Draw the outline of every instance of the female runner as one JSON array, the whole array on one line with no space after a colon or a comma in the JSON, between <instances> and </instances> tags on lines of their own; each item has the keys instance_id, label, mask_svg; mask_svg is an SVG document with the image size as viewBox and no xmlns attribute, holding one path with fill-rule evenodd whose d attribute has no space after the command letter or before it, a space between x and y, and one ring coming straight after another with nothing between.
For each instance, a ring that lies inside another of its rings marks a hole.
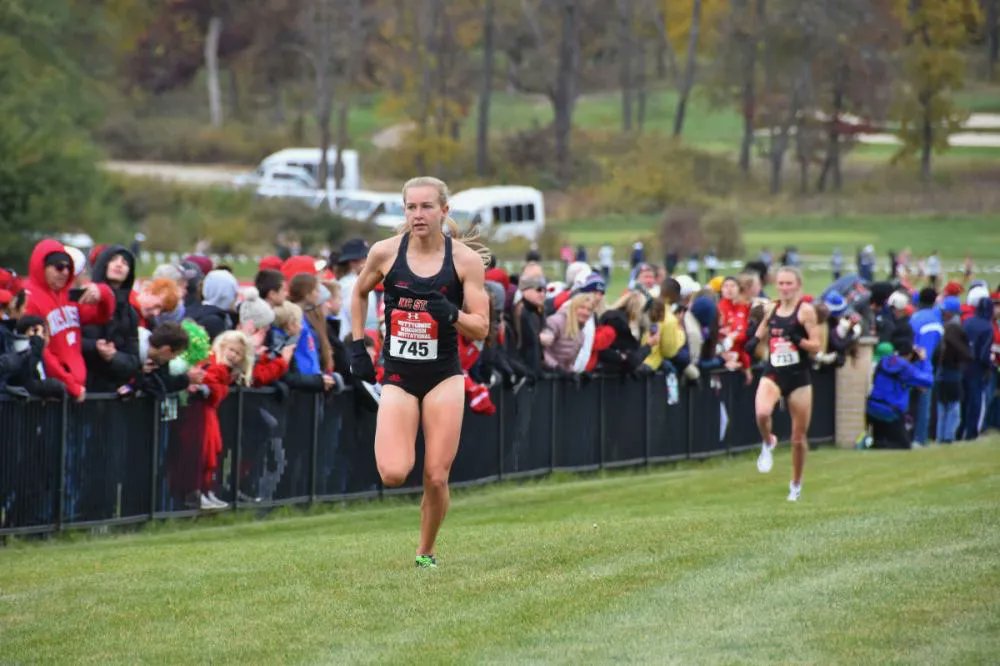
<instances>
[{"instance_id":1,"label":"female runner","mask_svg":"<svg viewBox=\"0 0 1000 666\"><path fill-rule=\"evenodd\" d=\"M757 390L755 403L756 419L762 438L762 448L756 465L761 473L769 472L773 465L772 451L778 441L772 431L772 412L780 397L786 399L791 418L792 474L787 500L796 502L801 494L801 484L807 448L807 434L812 408L812 390L808 354L819 352L820 340L815 309L801 298L802 277L796 267L781 267L776 274L776 282L779 298L769 309L767 315L758 327L755 337L759 341L767 334L769 349L768 363Z\"/></svg>"},{"instance_id":2,"label":"female runner","mask_svg":"<svg viewBox=\"0 0 1000 666\"><path fill-rule=\"evenodd\" d=\"M434 544L449 505L448 476L458 448L464 409L464 381L458 354L457 333L473 340L484 340L489 330L489 300L484 288L484 263L480 253L452 237L457 236L457 226L448 216L448 186L434 177L411 178L402 189L406 221L399 234L373 245L352 294L352 372L359 378L373 383L375 374L371 358L364 346L364 324L369 292L382 281L385 307L384 376L375 437L375 459L384 486L393 487L403 484L415 464L415 442L418 426L422 426L425 443L420 538L416 553L417 567L436 567ZM448 223L453 235L444 234L443 225Z\"/></svg>"}]
</instances>

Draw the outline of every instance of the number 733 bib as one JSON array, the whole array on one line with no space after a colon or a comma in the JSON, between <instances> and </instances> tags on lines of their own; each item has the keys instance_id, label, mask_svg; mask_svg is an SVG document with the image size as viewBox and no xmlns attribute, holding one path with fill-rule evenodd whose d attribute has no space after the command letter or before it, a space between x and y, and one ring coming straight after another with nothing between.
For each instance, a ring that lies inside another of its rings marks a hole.
<instances>
[{"instance_id":1,"label":"number 733 bib","mask_svg":"<svg viewBox=\"0 0 1000 666\"><path fill-rule=\"evenodd\" d=\"M390 342L388 353L394 359L409 361L430 361L438 359L438 322L427 312L406 311L397 309L392 312L390 322Z\"/></svg>"},{"instance_id":2,"label":"number 733 bib","mask_svg":"<svg viewBox=\"0 0 1000 666\"><path fill-rule=\"evenodd\" d=\"M770 338L770 350L769 359L772 367L777 368L797 365L800 360L799 350L794 344L783 338Z\"/></svg>"}]
</instances>

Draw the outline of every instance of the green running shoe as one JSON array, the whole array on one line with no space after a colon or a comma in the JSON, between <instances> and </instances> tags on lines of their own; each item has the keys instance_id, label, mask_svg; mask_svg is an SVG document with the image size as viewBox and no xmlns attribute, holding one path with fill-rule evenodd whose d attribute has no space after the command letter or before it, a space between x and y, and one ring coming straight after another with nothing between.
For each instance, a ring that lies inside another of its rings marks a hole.
<instances>
[{"instance_id":1,"label":"green running shoe","mask_svg":"<svg viewBox=\"0 0 1000 666\"><path fill-rule=\"evenodd\" d=\"M437 566L436 561L433 555L418 555L415 559L415 564L417 568L436 568Z\"/></svg>"}]
</instances>

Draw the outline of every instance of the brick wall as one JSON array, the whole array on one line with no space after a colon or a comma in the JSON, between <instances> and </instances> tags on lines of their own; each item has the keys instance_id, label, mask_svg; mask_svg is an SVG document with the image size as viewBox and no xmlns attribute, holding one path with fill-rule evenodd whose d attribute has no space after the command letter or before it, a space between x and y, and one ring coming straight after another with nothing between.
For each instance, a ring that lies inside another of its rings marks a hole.
<instances>
[{"instance_id":1,"label":"brick wall","mask_svg":"<svg viewBox=\"0 0 1000 666\"><path fill-rule=\"evenodd\" d=\"M836 376L836 395L835 440L839 447L853 447L857 436L862 432L865 426L865 402L871 387L873 351L878 339L871 337L862 339L859 343L856 358L852 359L849 357L843 368L838 370Z\"/></svg>"}]
</instances>

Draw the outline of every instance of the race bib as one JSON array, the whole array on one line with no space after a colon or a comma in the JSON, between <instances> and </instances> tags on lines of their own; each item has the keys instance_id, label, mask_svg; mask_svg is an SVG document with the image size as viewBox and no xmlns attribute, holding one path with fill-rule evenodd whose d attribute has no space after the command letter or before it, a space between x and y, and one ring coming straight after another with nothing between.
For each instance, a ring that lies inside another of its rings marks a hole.
<instances>
[{"instance_id":1,"label":"race bib","mask_svg":"<svg viewBox=\"0 0 1000 666\"><path fill-rule=\"evenodd\" d=\"M438 324L429 313L399 310L394 310L391 314L389 355L395 359L411 361L429 361L438 359Z\"/></svg>"},{"instance_id":2,"label":"race bib","mask_svg":"<svg viewBox=\"0 0 1000 666\"><path fill-rule=\"evenodd\" d=\"M776 368L792 366L800 363L799 349L789 341L779 337L770 339L770 352L769 357L771 366Z\"/></svg>"}]
</instances>

